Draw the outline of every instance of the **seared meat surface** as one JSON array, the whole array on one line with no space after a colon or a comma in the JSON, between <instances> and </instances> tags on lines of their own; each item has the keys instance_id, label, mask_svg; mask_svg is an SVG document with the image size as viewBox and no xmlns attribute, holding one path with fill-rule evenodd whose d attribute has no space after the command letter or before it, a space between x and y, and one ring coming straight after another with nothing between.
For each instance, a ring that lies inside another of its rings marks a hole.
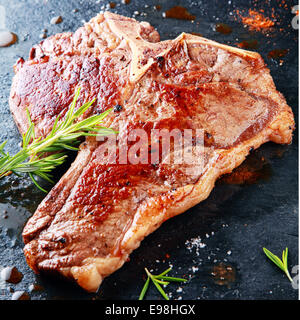
<instances>
[{"instance_id":1,"label":"seared meat surface","mask_svg":"<svg viewBox=\"0 0 300 320\"><path fill-rule=\"evenodd\" d=\"M96 291L104 278L122 266L132 251L139 246L144 237L155 230L166 220L185 211L208 197L217 179L222 175L230 172L242 162L251 150L268 141L279 143L291 143L294 122L293 115L284 98L276 89L269 72L259 54L223 45L197 36L182 34L174 40L159 42L159 34L148 24L107 12L99 15L74 33L57 34L33 48L28 61L19 60L15 67L16 74L13 81L10 100L11 110L21 133L27 129L26 111L27 107L37 128L37 135L45 135L50 131L57 116L66 113L77 87L82 87L78 105L96 97L96 102L85 116L102 112L115 106L103 124L119 130L115 154L120 155L121 145L133 129L142 129L149 137L153 129L203 130L204 134L204 143L201 153L202 165L165 163L160 155L155 163L150 161L151 155L159 154L158 150L151 150L136 163L122 163L119 157L114 164L109 157L103 158L105 143L89 137L81 146L77 158L68 171L47 196L25 227L23 234L25 245L24 251L29 266L36 272L58 273L76 281L80 286L89 291ZM172 149L165 157L172 157L179 149Z\"/></svg>"}]
</instances>

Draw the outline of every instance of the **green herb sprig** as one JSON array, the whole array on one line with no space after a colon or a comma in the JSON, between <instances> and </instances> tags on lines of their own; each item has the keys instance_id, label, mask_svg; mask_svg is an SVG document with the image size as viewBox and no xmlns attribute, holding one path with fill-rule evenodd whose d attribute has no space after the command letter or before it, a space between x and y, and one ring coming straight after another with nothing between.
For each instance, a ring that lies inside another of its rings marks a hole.
<instances>
[{"instance_id":1,"label":"green herb sprig","mask_svg":"<svg viewBox=\"0 0 300 320\"><path fill-rule=\"evenodd\" d=\"M282 253L282 260L267 249L265 248L263 248L263 250L267 257L284 272L290 281L293 282L293 279L292 279L288 270L288 265L287 261L288 255L288 248L284 249Z\"/></svg>"},{"instance_id":2,"label":"green herb sprig","mask_svg":"<svg viewBox=\"0 0 300 320\"><path fill-rule=\"evenodd\" d=\"M12 173L19 174L28 173L35 185L42 191L47 192L37 182L34 176L38 176L49 182L53 183L50 172L55 168L63 163L67 156L65 150L78 150L77 146L80 142L79 138L85 136L91 136L115 134L117 132L109 128L100 126L103 119L110 113L112 109L106 111L99 115L94 115L80 121L76 121L91 107L95 100L85 103L75 111L76 103L81 89L78 89L67 113L64 119L60 123L60 116L57 117L50 133L44 138L36 138L34 125L27 109L27 115L29 123L29 127L27 131L23 136L22 149L12 157L8 152L3 152L7 141L3 142L0 146L0 179Z\"/></svg>"},{"instance_id":3,"label":"green herb sprig","mask_svg":"<svg viewBox=\"0 0 300 320\"><path fill-rule=\"evenodd\" d=\"M182 278L178 278L166 276L172 269L171 267L158 275L152 275L146 267L145 270L148 277L140 294L139 299L139 300L143 300L144 297L148 289L151 280L156 287L157 289L166 300L169 300L169 298L161 286L162 285L167 285L171 282L186 282L187 280Z\"/></svg>"}]
</instances>

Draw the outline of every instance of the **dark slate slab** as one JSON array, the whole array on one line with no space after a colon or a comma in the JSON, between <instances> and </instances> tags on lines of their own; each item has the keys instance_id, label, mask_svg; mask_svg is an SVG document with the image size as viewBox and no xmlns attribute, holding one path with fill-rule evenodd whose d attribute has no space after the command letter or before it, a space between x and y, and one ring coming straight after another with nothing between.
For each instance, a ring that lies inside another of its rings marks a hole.
<instances>
[{"instance_id":1,"label":"dark slate slab","mask_svg":"<svg viewBox=\"0 0 300 320\"><path fill-rule=\"evenodd\" d=\"M165 270L170 264L174 265L172 274L191 278L185 285L171 285L165 291L172 293L172 298L193 299L297 299L298 291L293 288L283 273L268 261L261 249L265 246L279 255L285 247L289 247L289 265L291 270L298 260L298 137L296 132L291 146L280 146L270 143L265 145L250 156L249 163L263 163L260 173L261 178L254 184L238 185L219 183L207 200L182 215L167 222L156 232L148 237L131 256L131 260L123 268L105 280L98 294L88 294L72 284L34 275L26 264L22 251L21 230L26 221L33 213L44 196L28 179L10 178L0 181L0 268L15 265L25 276L19 284L9 285L0 280L0 299L11 299L11 290L28 290L31 284L38 283L44 287L43 291L31 293L31 299L137 299L143 284L143 268L147 267L157 272ZM193 1L189 0L175 1L155 1L133 0L128 6L117 0L116 7L109 10L132 17L137 10L136 19L148 21L158 29L163 39L175 37L183 31L200 33L205 37L224 43L233 45L245 40L257 40L259 44L257 51L262 55L270 69L278 90L282 92L298 118L298 33L290 26L294 15L290 12L295 1ZM9 111L8 100L13 71L12 66L20 56L27 57L30 47L41 40L39 36L47 29L47 36L64 31L74 31L104 8L110 2L92 0L80 1L70 0L66 1L54 0L0 0L0 4L6 8L6 27L18 35L18 42L9 48L0 48L0 141L8 140L8 151L17 151L20 138ZM236 20L235 9L246 10L259 2L259 9L265 9L265 15L270 16L273 8L279 21L275 29L264 33L251 31ZM162 13L176 4L184 5L197 18L194 22L182 20L164 19ZM274 49L289 49L282 66L278 60L268 59L268 53ZM213 27L220 22L232 26L233 32L227 35L216 32ZM147 294L147 299L162 299L152 287ZM51 17L63 16L63 23L55 25L50 24ZM198 238L198 249L190 243L193 238ZM225 270L225 280L217 273L221 270ZM56 173L61 176L69 164ZM161 11L153 8L161 4ZM286 2L287 7L279 6Z\"/></svg>"}]
</instances>

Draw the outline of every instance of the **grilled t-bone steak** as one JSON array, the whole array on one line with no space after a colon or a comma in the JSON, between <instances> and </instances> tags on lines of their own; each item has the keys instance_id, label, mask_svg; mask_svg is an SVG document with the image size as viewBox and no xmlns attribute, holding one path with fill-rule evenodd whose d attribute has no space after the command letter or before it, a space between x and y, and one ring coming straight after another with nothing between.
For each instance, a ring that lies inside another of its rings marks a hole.
<instances>
[{"instance_id":1,"label":"grilled t-bone steak","mask_svg":"<svg viewBox=\"0 0 300 320\"><path fill-rule=\"evenodd\" d=\"M294 127L293 115L284 98L276 89L269 72L259 54L227 46L196 36L183 33L174 40L159 42L159 34L147 23L106 12L97 16L74 33L64 33L53 36L32 48L28 62L20 59L16 65L10 100L10 107L21 133L27 129L26 108L28 108L37 129L37 135L46 135L51 129L56 116L65 114L77 88L82 87L77 106L86 101L96 98L94 106L86 116L115 107L103 124L119 130L117 151L125 136L133 129L142 129L149 133L154 129L200 129L204 130L203 167L200 171L196 166L163 163L160 157L157 163L115 164L103 157L103 143L94 138L88 138L81 146L75 162L43 201L25 227L23 234L25 245L24 251L29 266L36 272L57 273L74 280L87 291L96 291L104 278L122 266L132 251L139 246L144 237L155 230L166 220L185 211L208 197L217 179L222 175L230 172L242 162L251 150L268 141L290 144Z\"/></svg>"}]
</instances>

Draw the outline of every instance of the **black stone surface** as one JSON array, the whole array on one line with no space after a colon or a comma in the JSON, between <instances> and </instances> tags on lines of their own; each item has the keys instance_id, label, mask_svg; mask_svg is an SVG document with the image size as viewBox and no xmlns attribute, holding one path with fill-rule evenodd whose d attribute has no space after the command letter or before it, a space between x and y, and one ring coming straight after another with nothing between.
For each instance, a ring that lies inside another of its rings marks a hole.
<instances>
[{"instance_id":1,"label":"black stone surface","mask_svg":"<svg viewBox=\"0 0 300 320\"><path fill-rule=\"evenodd\" d=\"M98 294L89 294L72 284L49 278L36 276L26 264L22 251L21 231L26 221L33 213L44 196L29 180L11 177L0 181L0 268L15 265L25 276L19 284L11 285L0 281L0 300L11 299L11 290L24 290L28 292L30 284L37 283L43 286L44 290L30 293L32 299L137 299L144 282L143 268L147 267L158 273L173 265L172 274L191 278L185 285L171 284L165 291L172 293L172 298L193 299L297 299L298 291L293 288L283 273L266 258L262 250L264 245L279 256L285 247L289 248L289 267L297 266L298 256L298 136L296 132L291 146L281 146L270 143L263 146L250 156L250 162L265 157L263 170L266 174L254 184L238 185L219 183L207 200L182 215L167 222L157 231L148 237L131 256L131 260L121 269L105 280ZM157 28L163 39L172 38L184 31L201 33L205 37L224 43L233 45L244 40L258 40L259 46L257 50L262 55L270 69L278 90L283 93L298 119L298 32L290 26L294 15L290 12L296 1L221 1L217 0L203 1L157 1L132 0L128 6L117 0L116 7L109 10L128 16L134 16L134 12L139 11L134 18L148 21ZM58 32L73 31L105 8L109 1L41 0L0 0L0 5L6 8L6 28L18 35L18 42L9 48L0 48L0 141L8 140L7 150L14 153L18 148L20 137L9 111L8 100L13 72L13 65L19 56L27 57L31 46L40 41L39 35L46 29L49 36ZM249 31L237 18L236 9L247 10L254 7L265 10L265 16L271 16L272 8L278 20L274 28L265 32ZM175 5L183 5L196 17L195 22L163 18L163 12ZM227 285L221 285L212 274L214 267L221 263L232 266L235 271L235 280ZM281 65L279 61L268 58L268 52L274 49L289 49ZM234 29L230 35L220 34L213 29L217 22L226 23ZM188 250L186 242L200 236L205 247L198 250ZM162 299L152 286L147 295L147 299ZM56 25L50 25L51 18L59 15L63 16L63 23ZM67 169L68 164L56 173L57 179ZM153 9L160 3L161 10ZM177 292L180 286L183 292Z\"/></svg>"}]
</instances>

